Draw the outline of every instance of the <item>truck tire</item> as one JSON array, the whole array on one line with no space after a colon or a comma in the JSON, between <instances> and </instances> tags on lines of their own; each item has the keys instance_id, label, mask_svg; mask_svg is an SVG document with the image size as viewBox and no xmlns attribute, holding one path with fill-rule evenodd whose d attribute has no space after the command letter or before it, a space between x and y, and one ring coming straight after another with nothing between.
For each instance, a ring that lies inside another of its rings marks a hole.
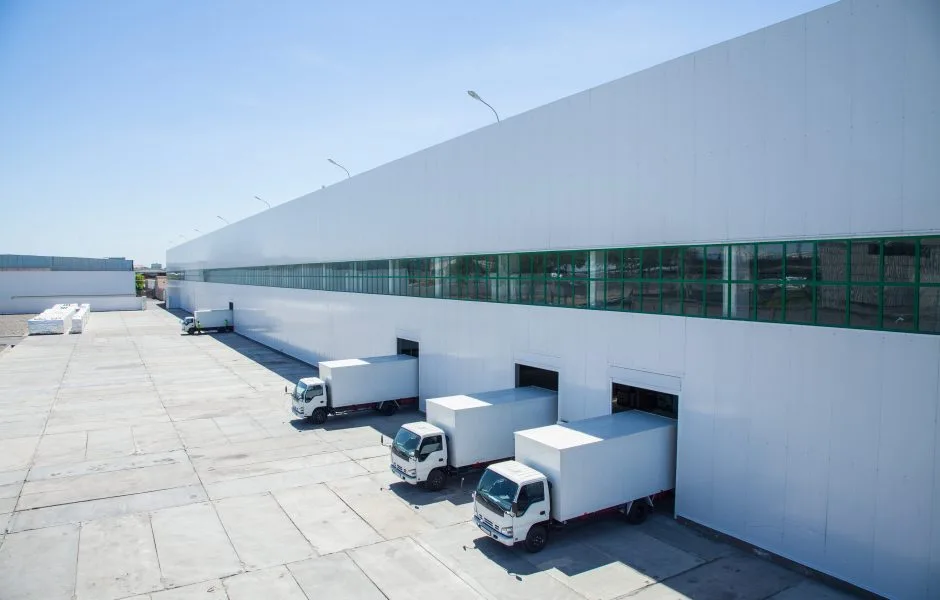
<instances>
[{"instance_id":1,"label":"truck tire","mask_svg":"<svg viewBox=\"0 0 940 600\"><path fill-rule=\"evenodd\" d=\"M393 415L397 412L398 408L397 403L387 401L380 404L379 409L382 415L387 417Z\"/></svg>"},{"instance_id":2,"label":"truck tire","mask_svg":"<svg viewBox=\"0 0 940 600\"><path fill-rule=\"evenodd\" d=\"M192 335L195 333L195 329L194 328L190 328L186 330L188 335Z\"/></svg>"},{"instance_id":3,"label":"truck tire","mask_svg":"<svg viewBox=\"0 0 940 600\"><path fill-rule=\"evenodd\" d=\"M328 414L325 408L321 407L317 407L313 412L310 418L313 423L317 425L320 425L326 422Z\"/></svg>"},{"instance_id":4,"label":"truck tire","mask_svg":"<svg viewBox=\"0 0 940 600\"><path fill-rule=\"evenodd\" d=\"M633 502L629 511L626 515L627 522L632 525L638 525L644 522L648 516L649 506L645 499L643 500L638 500Z\"/></svg>"},{"instance_id":5,"label":"truck tire","mask_svg":"<svg viewBox=\"0 0 940 600\"><path fill-rule=\"evenodd\" d=\"M538 553L544 548L547 543L548 531L544 525L533 525L528 532L524 544L525 549L531 553Z\"/></svg>"},{"instance_id":6,"label":"truck tire","mask_svg":"<svg viewBox=\"0 0 940 600\"><path fill-rule=\"evenodd\" d=\"M430 491L439 491L446 485L446 475L442 469L438 468L431 471L425 483L426 488Z\"/></svg>"}]
</instances>

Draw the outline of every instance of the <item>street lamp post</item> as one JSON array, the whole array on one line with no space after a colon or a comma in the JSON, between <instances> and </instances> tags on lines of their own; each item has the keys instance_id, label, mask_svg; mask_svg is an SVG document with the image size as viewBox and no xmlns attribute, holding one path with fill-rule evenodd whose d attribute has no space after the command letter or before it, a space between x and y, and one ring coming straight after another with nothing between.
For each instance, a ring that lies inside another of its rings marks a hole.
<instances>
[{"instance_id":1,"label":"street lamp post","mask_svg":"<svg viewBox=\"0 0 940 600\"><path fill-rule=\"evenodd\" d=\"M219 215L217 215L217 219L218 218L227 224L230 225L230 221L229 223L226 219Z\"/></svg>"},{"instance_id":2,"label":"street lamp post","mask_svg":"<svg viewBox=\"0 0 940 600\"><path fill-rule=\"evenodd\" d=\"M472 90L468 90L467 92L470 97L484 104L490 108L494 114L496 118L497 122L500 122L500 118L496 110L488 103L479 96L476 92Z\"/></svg>"},{"instance_id":3,"label":"street lamp post","mask_svg":"<svg viewBox=\"0 0 940 600\"><path fill-rule=\"evenodd\" d=\"M326 159L332 164L342 169L346 172L348 178L352 177L351 176L348 170L342 165L337 162L333 159L331 158Z\"/></svg>"},{"instance_id":4,"label":"street lamp post","mask_svg":"<svg viewBox=\"0 0 940 600\"><path fill-rule=\"evenodd\" d=\"M271 206L267 201L260 197L256 195L255 194L254 198L262 202L267 205L268 208L271 208Z\"/></svg>"}]
</instances>

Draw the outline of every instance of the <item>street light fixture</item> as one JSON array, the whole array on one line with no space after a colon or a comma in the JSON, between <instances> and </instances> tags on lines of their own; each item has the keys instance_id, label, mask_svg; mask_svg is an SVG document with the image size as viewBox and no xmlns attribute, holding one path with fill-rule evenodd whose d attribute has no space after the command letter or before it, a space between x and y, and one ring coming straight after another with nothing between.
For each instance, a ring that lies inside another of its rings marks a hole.
<instances>
[{"instance_id":1,"label":"street light fixture","mask_svg":"<svg viewBox=\"0 0 940 600\"><path fill-rule=\"evenodd\" d=\"M255 194L254 198L262 202L267 205L268 208L271 208L271 206L267 201L260 197L256 195Z\"/></svg>"},{"instance_id":2,"label":"street light fixture","mask_svg":"<svg viewBox=\"0 0 940 600\"><path fill-rule=\"evenodd\" d=\"M230 222L226 220L226 219L221 216L217 215L217 219L218 218L227 224L231 225L230 224Z\"/></svg>"},{"instance_id":3,"label":"street light fixture","mask_svg":"<svg viewBox=\"0 0 940 600\"><path fill-rule=\"evenodd\" d=\"M352 177L351 176L348 170L343 166L331 158L326 159L332 164L342 169L346 172L348 178Z\"/></svg>"},{"instance_id":4,"label":"street light fixture","mask_svg":"<svg viewBox=\"0 0 940 600\"><path fill-rule=\"evenodd\" d=\"M479 96L476 92L472 90L468 90L467 92L470 97L484 104L490 108L496 117L497 122L500 122L500 118L496 110L488 103Z\"/></svg>"}]
</instances>

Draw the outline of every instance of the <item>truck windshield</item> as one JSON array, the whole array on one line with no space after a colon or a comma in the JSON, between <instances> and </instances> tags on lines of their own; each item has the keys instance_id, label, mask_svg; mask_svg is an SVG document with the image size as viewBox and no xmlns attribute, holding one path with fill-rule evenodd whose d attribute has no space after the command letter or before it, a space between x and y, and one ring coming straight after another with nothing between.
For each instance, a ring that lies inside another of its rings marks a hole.
<instances>
[{"instance_id":1,"label":"truck windshield","mask_svg":"<svg viewBox=\"0 0 940 600\"><path fill-rule=\"evenodd\" d=\"M394 439L393 446L405 457L412 457L414 454L421 440L420 436L404 428L400 428Z\"/></svg>"},{"instance_id":2,"label":"truck windshield","mask_svg":"<svg viewBox=\"0 0 940 600\"><path fill-rule=\"evenodd\" d=\"M481 497L485 500L487 504L493 504L504 512L509 511L518 491L518 484L491 470L487 469L482 476L477 488L477 495Z\"/></svg>"},{"instance_id":3,"label":"truck windshield","mask_svg":"<svg viewBox=\"0 0 940 600\"><path fill-rule=\"evenodd\" d=\"M301 399L306 391L307 387L304 383L298 382L296 385L294 394L296 398Z\"/></svg>"}]
</instances>

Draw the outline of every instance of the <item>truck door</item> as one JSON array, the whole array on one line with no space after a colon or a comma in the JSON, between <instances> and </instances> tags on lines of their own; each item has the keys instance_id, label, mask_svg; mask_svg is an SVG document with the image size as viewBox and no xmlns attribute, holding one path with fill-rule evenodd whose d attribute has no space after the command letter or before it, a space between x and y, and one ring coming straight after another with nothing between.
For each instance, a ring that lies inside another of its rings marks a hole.
<instances>
[{"instance_id":1,"label":"truck door","mask_svg":"<svg viewBox=\"0 0 940 600\"><path fill-rule=\"evenodd\" d=\"M549 502L544 488L545 482L539 481L523 485L514 504L513 535L515 541L524 541L531 526L540 523L549 520Z\"/></svg>"},{"instance_id":2,"label":"truck door","mask_svg":"<svg viewBox=\"0 0 940 600\"><path fill-rule=\"evenodd\" d=\"M417 453L417 481L419 482L427 480L428 474L435 468L446 466L446 459L442 435L432 435L423 439Z\"/></svg>"},{"instance_id":3,"label":"truck door","mask_svg":"<svg viewBox=\"0 0 940 600\"><path fill-rule=\"evenodd\" d=\"M315 385L307 388L304 397L304 416L311 416L315 408L319 407L326 406L326 396L322 385Z\"/></svg>"}]
</instances>

